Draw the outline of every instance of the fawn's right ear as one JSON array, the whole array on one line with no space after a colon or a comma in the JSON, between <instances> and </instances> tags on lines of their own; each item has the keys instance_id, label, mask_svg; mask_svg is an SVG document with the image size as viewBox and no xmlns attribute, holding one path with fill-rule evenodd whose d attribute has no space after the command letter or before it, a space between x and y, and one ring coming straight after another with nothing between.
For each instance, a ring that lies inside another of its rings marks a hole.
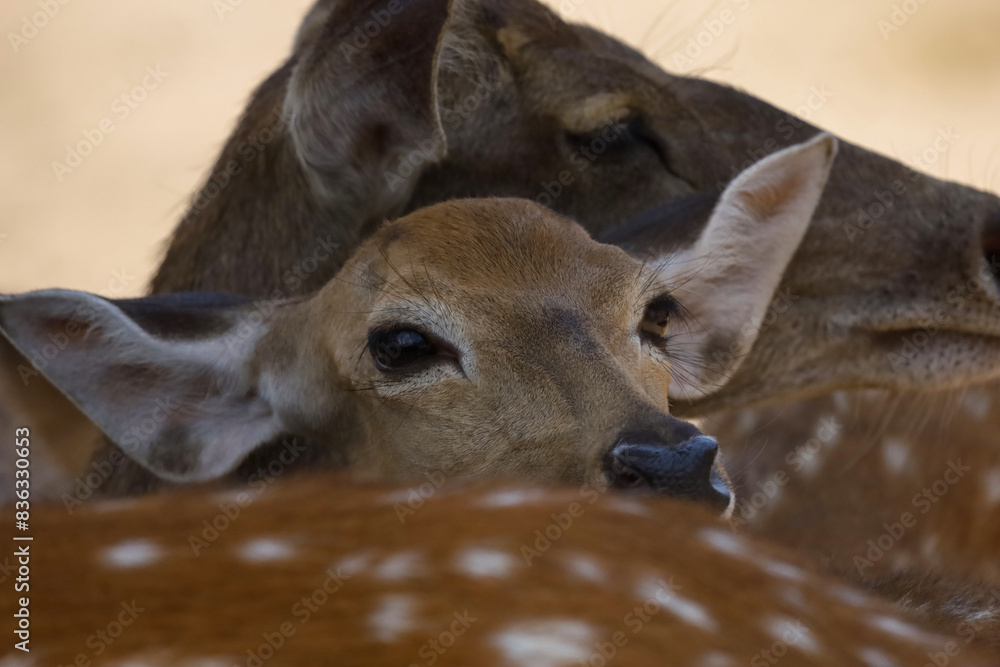
<instances>
[{"instance_id":1,"label":"fawn's right ear","mask_svg":"<svg viewBox=\"0 0 1000 667\"><path fill-rule=\"evenodd\" d=\"M48 290L0 298L0 330L24 356L135 461L163 479L178 482L193 482L214 479L232 470L253 449L286 431L274 405L274 379L261 383L253 355L257 342L271 327L276 313L286 306L274 302L265 307L238 297L208 294L170 294L130 300L111 301L89 293L64 290Z\"/></svg>"}]
</instances>

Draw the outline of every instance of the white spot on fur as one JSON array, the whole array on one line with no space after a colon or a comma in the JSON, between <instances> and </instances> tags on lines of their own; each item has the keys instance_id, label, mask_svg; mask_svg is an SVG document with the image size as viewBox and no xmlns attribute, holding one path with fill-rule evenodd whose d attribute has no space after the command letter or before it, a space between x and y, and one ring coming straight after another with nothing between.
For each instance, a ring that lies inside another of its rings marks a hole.
<instances>
[{"instance_id":1,"label":"white spot on fur","mask_svg":"<svg viewBox=\"0 0 1000 667\"><path fill-rule=\"evenodd\" d=\"M378 606L368 619L372 634L376 640L386 643L396 642L403 635L414 630L416 626L414 619L416 603L412 597L404 595L395 594L383 596Z\"/></svg>"},{"instance_id":2,"label":"white spot on fur","mask_svg":"<svg viewBox=\"0 0 1000 667\"><path fill-rule=\"evenodd\" d=\"M652 514L648 507L635 500L618 497L614 497L609 500L609 507L614 510L635 516L644 517L650 517Z\"/></svg>"},{"instance_id":3,"label":"white spot on fur","mask_svg":"<svg viewBox=\"0 0 1000 667\"><path fill-rule=\"evenodd\" d=\"M739 557L746 556L749 552L746 542L732 534L723 530L714 528L702 529L699 534L700 539L709 547L719 552L730 556Z\"/></svg>"},{"instance_id":4,"label":"white spot on fur","mask_svg":"<svg viewBox=\"0 0 1000 667\"><path fill-rule=\"evenodd\" d=\"M111 567L122 568L142 567L147 566L159 560L162 556L162 551L159 546L147 540L134 539L125 541L104 550L103 555L106 565Z\"/></svg>"},{"instance_id":5,"label":"white spot on fur","mask_svg":"<svg viewBox=\"0 0 1000 667\"><path fill-rule=\"evenodd\" d=\"M890 657L878 649L868 647L858 650L858 656L864 663L866 667L899 667L899 664Z\"/></svg>"},{"instance_id":6,"label":"white spot on fur","mask_svg":"<svg viewBox=\"0 0 1000 667\"><path fill-rule=\"evenodd\" d=\"M871 600L864 593L846 586L836 585L827 588L828 594L835 599L850 606L867 609L871 607Z\"/></svg>"},{"instance_id":7,"label":"white spot on fur","mask_svg":"<svg viewBox=\"0 0 1000 667\"><path fill-rule=\"evenodd\" d=\"M980 420L986 417L990 410L992 401L990 397L981 390L967 390L962 400L962 405L966 413L975 419Z\"/></svg>"},{"instance_id":8,"label":"white spot on fur","mask_svg":"<svg viewBox=\"0 0 1000 667\"><path fill-rule=\"evenodd\" d=\"M585 555L579 554L573 554L564 558L570 572L575 575L583 579L596 583L606 583L607 579L607 574L595 559Z\"/></svg>"},{"instance_id":9,"label":"white spot on fur","mask_svg":"<svg viewBox=\"0 0 1000 667\"><path fill-rule=\"evenodd\" d=\"M806 578L806 572L797 566L762 556L760 556L758 561L762 569L774 577L790 581L799 582Z\"/></svg>"},{"instance_id":10,"label":"white spot on fur","mask_svg":"<svg viewBox=\"0 0 1000 667\"><path fill-rule=\"evenodd\" d=\"M238 549L238 556L245 561L259 563L286 560L292 557L296 551L287 541L271 538L258 538L247 542Z\"/></svg>"},{"instance_id":11,"label":"white spot on fur","mask_svg":"<svg viewBox=\"0 0 1000 667\"><path fill-rule=\"evenodd\" d=\"M752 409L747 409L740 412L737 423L737 428L744 434L749 435L757 425L757 418L758 414L756 410Z\"/></svg>"},{"instance_id":12,"label":"white spot on fur","mask_svg":"<svg viewBox=\"0 0 1000 667\"><path fill-rule=\"evenodd\" d=\"M495 549L477 548L470 548L460 553L456 560L456 565L460 572L470 577L477 578L491 577L496 578L504 578L509 577L518 561L509 554Z\"/></svg>"},{"instance_id":13,"label":"white spot on fur","mask_svg":"<svg viewBox=\"0 0 1000 667\"><path fill-rule=\"evenodd\" d=\"M423 567L423 556L415 551L404 551L387 557L377 566L374 573L377 578L390 581L406 579L417 575Z\"/></svg>"},{"instance_id":14,"label":"white spot on fur","mask_svg":"<svg viewBox=\"0 0 1000 667\"><path fill-rule=\"evenodd\" d=\"M819 448L808 457L804 456L801 457L801 473L804 477L811 478L815 476L822 468L826 461L824 449Z\"/></svg>"},{"instance_id":15,"label":"white spot on fur","mask_svg":"<svg viewBox=\"0 0 1000 667\"><path fill-rule=\"evenodd\" d=\"M333 564L332 568L343 575L348 577L357 575L367 568L371 560L371 554L368 552L360 552L362 553L349 554Z\"/></svg>"},{"instance_id":16,"label":"white spot on fur","mask_svg":"<svg viewBox=\"0 0 1000 667\"><path fill-rule=\"evenodd\" d=\"M929 635L911 624L904 622L892 617L879 615L869 616L871 624L885 632L910 641L925 643L929 640Z\"/></svg>"},{"instance_id":17,"label":"white spot on fur","mask_svg":"<svg viewBox=\"0 0 1000 667\"><path fill-rule=\"evenodd\" d=\"M893 438L885 438L882 443L881 448L883 463L887 471L891 474L898 475L904 472L908 465L910 454L910 444L901 440Z\"/></svg>"},{"instance_id":18,"label":"white spot on fur","mask_svg":"<svg viewBox=\"0 0 1000 667\"><path fill-rule=\"evenodd\" d=\"M848 412L851 404L849 392L844 391L838 391L833 393L833 401L836 408L842 415Z\"/></svg>"},{"instance_id":19,"label":"white spot on fur","mask_svg":"<svg viewBox=\"0 0 1000 667\"><path fill-rule=\"evenodd\" d=\"M991 507L1000 504L1000 467L997 467L982 476L981 481L983 488L986 504Z\"/></svg>"},{"instance_id":20,"label":"white spot on fur","mask_svg":"<svg viewBox=\"0 0 1000 667\"><path fill-rule=\"evenodd\" d=\"M651 576L643 578L639 583L636 592L644 600L655 600L662 605L663 609L685 622L708 632L716 632L718 628L717 624L708 611L702 606L682 596L661 578Z\"/></svg>"},{"instance_id":21,"label":"white spot on fur","mask_svg":"<svg viewBox=\"0 0 1000 667\"><path fill-rule=\"evenodd\" d=\"M476 503L476 506L486 508L497 508L514 507L529 504L536 503L544 499L546 494L541 489L510 489L492 493L485 496Z\"/></svg>"},{"instance_id":22,"label":"white spot on fur","mask_svg":"<svg viewBox=\"0 0 1000 667\"><path fill-rule=\"evenodd\" d=\"M716 622L704 607L675 593L668 598L663 604L665 609L682 620L707 632L716 632L718 629Z\"/></svg>"},{"instance_id":23,"label":"white spot on fur","mask_svg":"<svg viewBox=\"0 0 1000 667\"><path fill-rule=\"evenodd\" d=\"M938 561L938 550L940 539L938 535L926 535L921 541L920 546L921 555L925 558L934 561Z\"/></svg>"},{"instance_id":24,"label":"white spot on fur","mask_svg":"<svg viewBox=\"0 0 1000 667\"><path fill-rule=\"evenodd\" d=\"M897 552L890 555L887 561L893 570L898 571L911 569L914 565L914 559L910 551L904 552Z\"/></svg>"},{"instance_id":25,"label":"white spot on fur","mask_svg":"<svg viewBox=\"0 0 1000 667\"><path fill-rule=\"evenodd\" d=\"M816 655L820 654L820 649L810 629L804 625L801 621L782 617L774 617L766 620L764 624L765 628L775 640L783 642L805 653Z\"/></svg>"},{"instance_id":26,"label":"white spot on fur","mask_svg":"<svg viewBox=\"0 0 1000 667\"><path fill-rule=\"evenodd\" d=\"M790 586L782 586L779 590L779 596L789 604L799 610L804 610L808 607L806 599L801 590Z\"/></svg>"},{"instance_id":27,"label":"white spot on fur","mask_svg":"<svg viewBox=\"0 0 1000 667\"><path fill-rule=\"evenodd\" d=\"M594 630L588 625L579 621L559 620L535 620L517 624L495 635L492 642L499 650L509 664L527 667L559 667L575 665L590 658L592 644L596 638Z\"/></svg>"},{"instance_id":28,"label":"white spot on fur","mask_svg":"<svg viewBox=\"0 0 1000 667\"><path fill-rule=\"evenodd\" d=\"M736 667L737 663L735 659L730 654L719 652L712 652L703 655L697 662L693 663L693 667Z\"/></svg>"}]
</instances>

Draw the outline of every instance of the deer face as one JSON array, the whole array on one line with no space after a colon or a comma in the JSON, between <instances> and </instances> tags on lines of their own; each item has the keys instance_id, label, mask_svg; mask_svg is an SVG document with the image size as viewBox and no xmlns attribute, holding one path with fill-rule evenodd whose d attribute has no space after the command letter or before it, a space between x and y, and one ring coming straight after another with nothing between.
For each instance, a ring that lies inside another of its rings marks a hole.
<instances>
[{"instance_id":1,"label":"deer face","mask_svg":"<svg viewBox=\"0 0 1000 667\"><path fill-rule=\"evenodd\" d=\"M349 397L359 447L348 456L358 474L383 479L441 470L447 474L516 476L560 482L599 483L605 473L617 470L620 484L632 480L669 493L676 478L689 485L693 494L728 506L724 474L711 470L716 448L713 440L667 414L671 367L671 322L684 314L662 273L629 257L617 247L594 243L582 228L536 205L521 201L483 200L436 205L384 227L357 252L334 283L307 304L309 322L330 322L319 338L316 354L327 357L337 379L329 395ZM304 415L301 430L316 437L337 427ZM273 349L280 350L285 340L280 327ZM267 358L272 343L265 339L262 355Z\"/></svg>"},{"instance_id":2,"label":"deer face","mask_svg":"<svg viewBox=\"0 0 1000 667\"><path fill-rule=\"evenodd\" d=\"M352 34L380 4L358 0L351 2L319 2L305 23L287 70L262 89L258 109L267 108L266 95L279 95L290 119L289 138L319 200L330 202L352 230L454 196L513 196L529 198L572 217L592 233L626 248L634 256L655 262L701 233L697 219L679 226L665 209L692 196L710 206L731 178L760 157L815 135L817 129L749 95L704 80L672 76L627 46L595 30L566 23L533 0L420 0L361 49L353 49ZM1000 201L993 195L923 176L899 163L852 146L844 146L823 199L753 349L722 339L704 354L711 360L705 372L673 388L678 408L689 414L848 386L941 387L995 376L1000 365L1000 297L993 258L1000 236ZM167 264L160 285L168 289L186 264ZM247 199L246 210L261 203L261 187ZM382 150L373 152L373 136L383 137ZM178 239L178 261L186 255Z\"/></svg>"},{"instance_id":3,"label":"deer face","mask_svg":"<svg viewBox=\"0 0 1000 667\"><path fill-rule=\"evenodd\" d=\"M619 248L594 242L582 227L534 203L521 200L463 200L432 206L385 225L358 249L336 278L312 297L263 306L217 296L180 295L114 302L78 292L52 291L8 297L0 303L0 329L27 358L57 339L61 350L40 369L137 462L164 479L183 482L211 479L229 472L255 448L286 432L326 444L362 478L405 479L434 471L462 477L509 476L554 482L595 484L611 477L612 484L702 500L724 510L732 499L714 440L667 414L672 373L700 366L698 355L710 337L749 337L803 234L822 191L836 150L834 140L825 136L763 160L728 187L699 237L666 263L648 264L632 258Z\"/></svg>"}]
</instances>

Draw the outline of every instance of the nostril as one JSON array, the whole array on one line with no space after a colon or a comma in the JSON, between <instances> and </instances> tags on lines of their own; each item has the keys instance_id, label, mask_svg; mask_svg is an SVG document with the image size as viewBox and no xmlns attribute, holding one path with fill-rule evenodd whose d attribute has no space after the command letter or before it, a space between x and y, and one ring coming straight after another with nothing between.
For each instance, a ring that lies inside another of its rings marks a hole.
<instances>
[{"instance_id":1,"label":"nostril","mask_svg":"<svg viewBox=\"0 0 1000 667\"><path fill-rule=\"evenodd\" d=\"M728 487L713 466L719 449L715 439L707 436L699 435L673 447L658 443L648 444L619 443L608 454L605 461L605 470L612 487L619 489L642 490L667 496L705 502L723 511L728 506L730 498Z\"/></svg>"}]
</instances>

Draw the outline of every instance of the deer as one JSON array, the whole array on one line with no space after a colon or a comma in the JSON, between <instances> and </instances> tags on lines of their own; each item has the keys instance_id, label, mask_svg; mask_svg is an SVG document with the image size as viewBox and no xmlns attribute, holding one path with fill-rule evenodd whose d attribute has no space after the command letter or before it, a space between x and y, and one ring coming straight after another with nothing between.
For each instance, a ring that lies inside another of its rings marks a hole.
<instances>
[{"instance_id":1,"label":"deer","mask_svg":"<svg viewBox=\"0 0 1000 667\"><path fill-rule=\"evenodd\" d=\"M743 92L698 78L671 76L630 47L592 28L566 22L535 0L414 0L388 8L381 0L319 0L305 18L288 59L261 84L174 233L151 287L152 292L213 291L270 299L306 296L329 282L359 243L383 222L432 203L469 196L520 196L572 217L596 237L651 261L663 256L678 235L693 239L699 232L697 223L675 224L677 207L707 216L732 178L761 157L815 137L821 130ZM674 382L674 412L686 419L848 388L877 386L908 390L955 387L997 375L1000 295L989 262L1000 240L1000 199L989 193L932 178L891 160L842 141L839 158L804 239L783 275L760 335L749 350L716 345L698 383ZM32 367L33 362L4 345L5 403L64 444L56 456L74 470L90 453L96 428ZM901 367L889 358L910 353L910 336L930 318L939 333ZM972 279L982 286L958 301L951 292ZM373 35L357 36L374 19ZM60 436L81 433L80 443Z\"/></svg>"},{"instance_id":2,"label":"deer","mask_svg":"<svg viewBox=\"0 0 1000 667\"><path fill-rule=\"evenodd\" d=\"M978 609L983 636L1000 646L1000 573L996 556L1000 547L1000 460L995 441L997 386L987 384L944 393L903 394L883 391L841 392L792 405L746 410L701 423L727 443L727 467L733 472L738 499L731 521L749 532L809 556L827 568L882 592L915 614L949 621L962 609ZM965 604L940 605L934 602L942 588L951 588Z\"/></svg>"},{"instance_id":3,"label":"deer","mask_svg":"<svg viewBox=\"0 0 1000 667\"><path fill-rule=\"evenodd\" d=\"M521 195L570 215L592 232L638 256L657 257L663 236L697 233L696 225L669 225L676 207L704 213L716 204L718 191L748 162L814 136L819 129L748 94L698 78L670 76L627 46L591 28L570 24L531 0L487 2L408 2L364 46L353 42L354 29L385 9L373 2L318 2L305 19L289 59L260 86L170 243L152 291L226 290L258 297L308 294L327 282L357 243L387 218L457 195ZM785 272L764 326L748 353L719 347L710 370L719 385L690 395L676 382L673 412L688 419L862 385L909 390L955 387L994 376L996 317L995 255L1000 211L996 196L919 174L899 163L842 141L840 156L803 242ZM60 393L33 377L28 392L56 402ZM938 335L913 351L912 338L930 322ZM69 407L46 411L67 420Z\"/></svg>"},{"instance_id":4,"label":"deer","mask_svg":"<svg viewBox=\"0 0 1000 667\"><path fill-rule=\"evenodd\" d=\"M829 576L807 558L752 537L735 534L708 508L659 497L630 497L589 488L538 486L522 481L481 481L436 489L378 484L358 485L338 474L321 473L300 479L278 479L259 492L184 487L138 498L98 500L68 515L59 505L37 505L31 511L31 540L17 543L30 565L30 588L0 601L4 615L15 620L15 640L4 647L4 665L434 665L677 665L703 667L786 664L799 666L994 665L997 653L970 640L973 618L956 633L938 633L864 591Z\"/></svg>"},{"instance_id":5,"label":"deer","mask_svg":"<svg viewBox=\"0 0 1000 667\"><path fill-rule=\"evenodd\" d=\"M253 454L276 438L305 438L300 447L283 441L279 461L347 467L358 480L397 481L442 474L445 478L512 477L561 483L599 484L609 473L617 486L694 499L728 512L733 500L715 440L668 414L671 375L696 366L707 341L736 340L746 346L809 222L837 152L834 138L823 136L765 159L732 182L696 243L676 245L669 261L652 264L636 260L616 246L595 242L581 226L535 203L513 199L461 200L434 205L387 223L366 240L331 282L312 296L261 303L223 294L182 293L116 301L69 289L34 292L0 298L0 330L25 356L57 339L61 349L44 367L45 375L116 443L121 461L110 458L104 463L131 486L140 469L148 486L207 482L229 476L247 482L261 465ZM81 500L67 496L67 509Z\"/></svg>"}]
</instances>

